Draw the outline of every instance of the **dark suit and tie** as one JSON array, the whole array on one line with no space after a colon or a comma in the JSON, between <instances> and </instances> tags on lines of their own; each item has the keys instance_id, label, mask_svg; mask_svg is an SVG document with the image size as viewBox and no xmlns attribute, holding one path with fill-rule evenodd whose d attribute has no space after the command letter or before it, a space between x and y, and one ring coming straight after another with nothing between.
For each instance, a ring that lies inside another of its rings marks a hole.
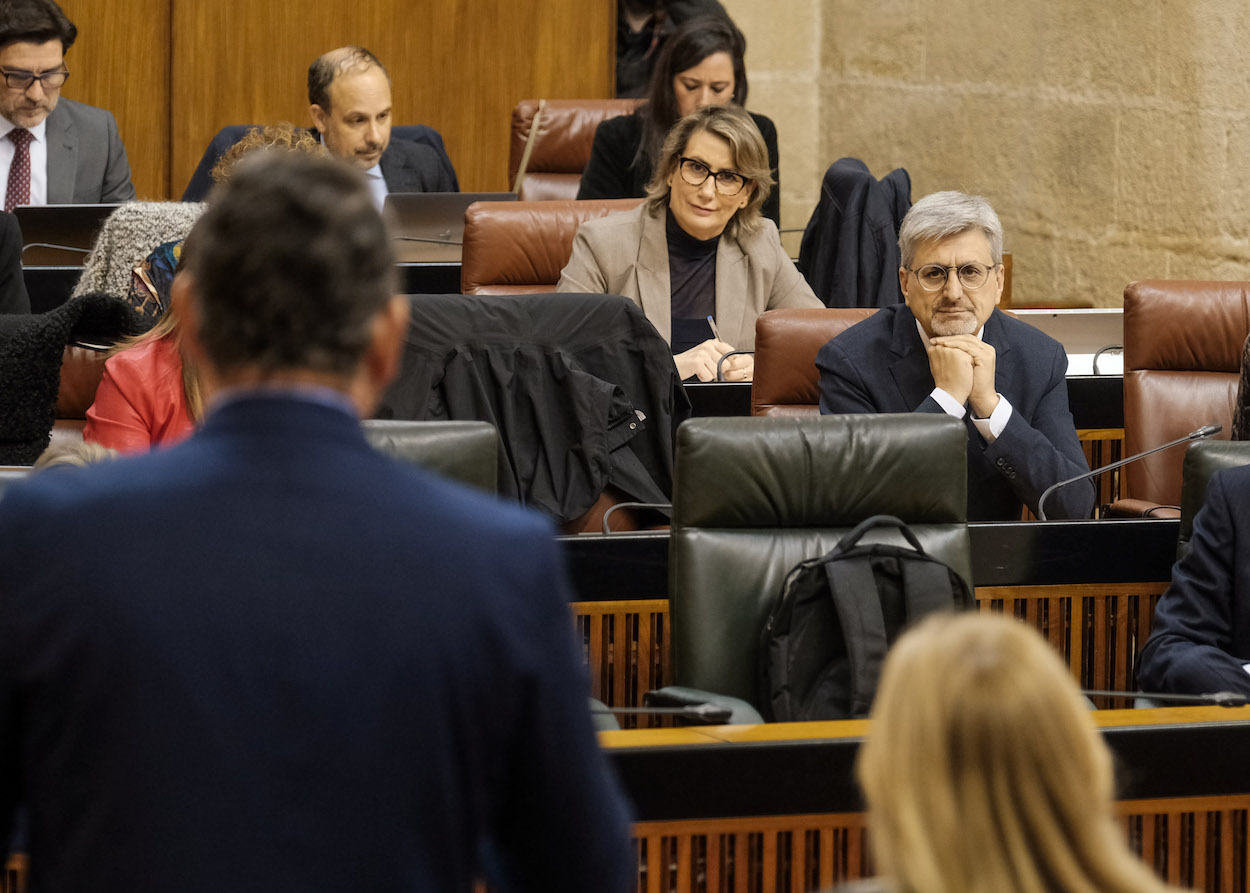
<instances>
[{"instance_id":1,"label":"dark suit and tie","mask_svg":"<svg viewBox=\"0 0 1250 893\"><path fill-rule=\"evenodd\" d=\"M135 198L127 156L111 112L61 98L46 119L46 204L55 204L124 202ZM30 202L30 185L29 138L20 141L4 177L7 184L5 205L7 209ZM8 139L17 144L14 134L29 133L23 127L10 132Z\"/></svg>"},{"instance_id":2,"label":"dark suit and tie","mask_svg":"<svg viewBox=\"0 0 1250 893\"><path fill-rule=\"evenodd\" d=\"M1088 471L1068 406L1066 380L1067 358L1061 345L1035 328L1008 317L997 309L1004 287L1002 223L985 197L947 190L922 197L907 213L899 229L899 285L906 304L889 305L835 337L818 352L822 413L885 413L944 412L963 420L968 430L967 462L968 520L1021 520L1022 505L1036 513L1040 496L1049 486ZM1084 480L1059 489L1046 500L1045 511L1050 518L1089 518L1095 504L1092 483Z\"/></svg>"},{"instance_id":3,"label":"dark suit and tie","mask_svg":"<svg viewBox=\"0 0 1250 893\"><path fill-rule=\"evenodd\" d=\"M966 418L969 429L968 462L968 520L1019 520L1022 504L1034 510L1041 492L1051 484L1088 470L1069 412L1065 377L1067 362L1063 347L1040 331L995 309L985 323L984 340L997 350L996 387L1014 409L1004 433L989 445ZM821 411L825 413L942 412L942 407L931 398L934 380L913 314L904 304L879 309L872 317L851 327L822 348L816 361L821 373ZM1089 517L1095 494L1087 481L1056 491L1046 502L1047 515L1053 518Z\"/></svg>"}]
</instances>

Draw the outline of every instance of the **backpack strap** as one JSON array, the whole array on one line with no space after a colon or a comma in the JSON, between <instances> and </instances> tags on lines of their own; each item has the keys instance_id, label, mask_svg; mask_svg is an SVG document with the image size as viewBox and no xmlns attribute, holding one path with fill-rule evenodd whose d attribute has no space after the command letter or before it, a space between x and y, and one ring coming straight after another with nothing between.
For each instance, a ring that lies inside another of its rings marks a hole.
<instances>
[{"instance_id":1,"label":"backpack strap","mask_svg":"<svg viewBox=\"0 0 1250 893\"><path fill-rule=\"evenodd\" d=\"M869 557L865 555L839 559L839 575L846 585L844 591L835 586L832 576L826 573L831 598L842 628L848 656L851 681L850 700L850 715L854 717L866 715L873 699L888 645L883 613L877 595L877 586Z\"/></svg>"},{"instance_id":2,"label":"backpack strap","mask_svg":"<svg viewBox=\"0 0 1250 893\"><path fill-rule=\"evenodd\" d=\"M896 516L882 514L872 516L861 522L840 540L834 550L835 553L846 552L855 547L864 534L877 527L895 527L915 551L922 555L927 555L917 538L908 525Z\"/></svg>"},{"instance_id":3,"label":"backpack strap","mask_svg":"<svg viewBox=\"0 0 1250 893\"><path fill-rule=\"evenodd\" d=\"M952 589L952 570L938 560L921 560L902 562L903 578L907 617L910 622L936 611L950 610L964 605L964 592Z\"/></svg>"}]
</instances>

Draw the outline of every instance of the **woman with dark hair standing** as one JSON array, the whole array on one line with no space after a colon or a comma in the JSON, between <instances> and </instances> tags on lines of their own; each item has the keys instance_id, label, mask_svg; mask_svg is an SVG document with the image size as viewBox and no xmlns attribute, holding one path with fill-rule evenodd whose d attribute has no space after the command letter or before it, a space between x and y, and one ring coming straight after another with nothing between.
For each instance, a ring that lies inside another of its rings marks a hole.
<instances>
[{"instance_id":1,"label":"woman with dark hair standing","mask_svg":"<svg viewBox=\"0 0 1250 893\"><path fill-rule=\"evenodd\" d=\"M578 199L598 199L643 197L668 131L679 119L702 107L734 104L745 107L749 87L744 63L745 37L726 17L702 17L689 20L668 38L652 73L646 102L632 114L609 119L600 124L595 135L591 156L582 176ZM766 144L774 186L761 211L779 227L779 180L776 126L766 116L751 114Z\"/></svg>"}]
</instances>

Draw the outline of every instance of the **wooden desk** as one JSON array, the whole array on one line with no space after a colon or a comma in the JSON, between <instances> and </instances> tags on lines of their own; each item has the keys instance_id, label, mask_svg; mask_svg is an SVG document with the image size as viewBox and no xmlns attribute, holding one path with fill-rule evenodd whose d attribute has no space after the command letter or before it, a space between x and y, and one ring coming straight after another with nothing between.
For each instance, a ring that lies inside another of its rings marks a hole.
<instances>
[{"instance_id":1,"label":"wooden desk","mask_svg":"<svg viewBox=\"0 0 1250 893\"><path fill-rule=\"evenodd\" d=\"M865 721L611 731L599 735L635 807L639 891L751 890L817 890L873 873L864 834L863 805L853 779L854 759L870 724ZM1250 806L1250 708L1204 707L1101 711L1092 714L1116 758L1120 788L1119 812L1131 846L1169 882L1204 890L1245 890L1250 851L1247 847L1246 817Z\"/></svg>"}]
</instances>

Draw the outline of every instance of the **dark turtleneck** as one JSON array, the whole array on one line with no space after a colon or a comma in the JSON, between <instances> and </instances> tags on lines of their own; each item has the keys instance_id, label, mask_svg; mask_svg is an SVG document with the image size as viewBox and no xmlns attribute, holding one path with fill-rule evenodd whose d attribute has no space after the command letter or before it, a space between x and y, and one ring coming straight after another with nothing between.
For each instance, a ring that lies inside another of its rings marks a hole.
<instances>
[{"instance_id":1,"label":"dark turtleneck","mask_svg":"<svg viewBox=\"0 0 1250 893\"><path fill-rule=\"evenodd\" d=\"M715 318L715 288L716 258L720 235L708 240L700 240L683 230L670 210L666 214L666 233L669 261L671 299L671 346L674 354L682 353L713 337L707 321L708 316Z\"/></svg>"}]
</instances>

